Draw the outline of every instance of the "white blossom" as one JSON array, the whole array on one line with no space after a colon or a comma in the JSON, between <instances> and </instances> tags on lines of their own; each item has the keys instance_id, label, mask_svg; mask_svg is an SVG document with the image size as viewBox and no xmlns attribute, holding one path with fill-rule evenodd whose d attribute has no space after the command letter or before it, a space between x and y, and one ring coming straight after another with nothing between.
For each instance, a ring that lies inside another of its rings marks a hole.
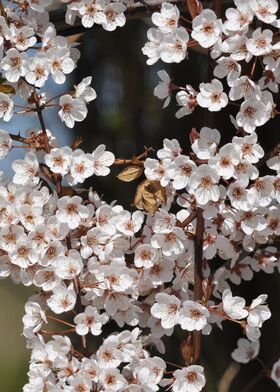
<instances>
[{"instance_id":1,"label":"white blossom","mask_svg":"<svg viewBox=\"0 0 280 392\"><path fill-rule=\"evenodd\" d=\"M242 363L247 363L257 356L258 356L259 352L260 343L257 341L252 342L244 338L240 338L237 343L237 348L233 351L231 355L233 359L237 362Z\"/></svg>"},{"instance_id":2,"label":"white blossom","mask_svg":"<svg viewBox=\"0 0 280 392\"><path fill-rule=\"evenodd\" d=\"M198 365L192 365L185 368L177 370L173 373L175 380L172 387L173 392L184 392L182 391L191 392L198 392L202 390L206 383L203 367Z\"/></svg>"},{"instance_id":3,"label":"white blossom","mask_svg":"<svg viewBox=\"0 0 280 392\"><path fill-rule=\"evenodd\" d=\"M205 48L208 48L214 45L217 41L222 31L222 25L221 20L217 19L216 15L212 10L208 9L204 9L200 14L193 19L192 24L193 29L192 34L192 38L199 42L200 45Z\"/></svg>"},{"instance_id":4,"label":"white blossom","mask_svg":"<svg viewBox=\"0 0 280 392\"><path fill-rule=\"evenodd\" d=\"M108 317L107 314L99 314L96 308L95 308L91 306L87 306L85 310L85 312L81 313L76 316L75 315L74 321L77 325L76 326L76 332L80 335L85 335L89 333L89 332L94 335L100 335L102 331L102 325L106 323L108 321Z\"/></svg>"},{"instance_id":5,"label":"white blossom","mask_svg":"<svg viewBox=\"0 0 280 392\"><path fill-rule=\"evenodd\" d=\"M179 315L179 322L182 329L190 331L197 330L201 330L205 327L207 323L207 319L210 315L208 310L200 304L194 301L186 300L188 301L183 302L183 305Z\"/></svg>"},{"instance_id":6,"label":"white blossom","mask_svg":"<svg viewBox=\"0 0 280 392\"><path fill-rule=\"evenodd\" d=\"M223 91L223 87L221 82L217 79L213 79L211 83L201 83L199 87L200 91L197 96L197 102L201 107L206 108L210 111L218 111L225 107L228 103L228 99L227 95Z\"/></svg>"}]
</instances>

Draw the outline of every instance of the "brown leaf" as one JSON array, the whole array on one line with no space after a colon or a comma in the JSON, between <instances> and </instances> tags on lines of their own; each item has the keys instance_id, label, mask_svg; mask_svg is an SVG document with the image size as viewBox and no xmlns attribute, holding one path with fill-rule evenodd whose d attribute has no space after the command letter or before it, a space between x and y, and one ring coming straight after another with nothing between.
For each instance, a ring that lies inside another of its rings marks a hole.
<instances>
[{"instance_id":1,"label":"brown leaf","mask_svg":"<svg viewBox=\"0 0 280 392\"><path fill-rule=\"evenodd\" d=\"M146 190L145 189L142 195L142 205L145 211L149 212L153 214L156 212L157 208L157 200L154 194L149 192Z\"/></svg>"},{"instance_id":2,"label":"brown leaf","mask_svg":"<svg viewBox=\"0 0 280 392\"><path fill-rule=\"evenodd\" d=\"M145 180L138 185L134 201L134 205L141 209L154 214L157 209L159 202L166 203L166 194L165 189L161 186L159 181Z\"/></svg>"},{"instance_id":3,"label":"brown leaf","mask_svg":"<svg viewBox=\"0 0 280 392\"><path fill-rule=\"evenodd\" d=\"M141 176L144 170L144 167L139 165L131 165L122 170L117 176L118 179L122 181L129 182L130 182L136 179Z\"/></svg>"},{"instance_id":4,"label":"brown leaf","mask_svg":"<svg viewBox=\"0 0 280 392\"><path fill-rule=\"evenodd\" d=\"M193 18L194 18L202 12L203 7L201 2L197 0L187 0L187 3L189 11L192 17Z\"/></svg>"},{"instance_id":5,"label":"brown leaf","mask_svg":"<svg viewBox=\"0 0 280 392\"><path fill-rule=\"evenodd\" d=\"M147 188L153 181L149 180L145 179L147 180L142 181L137 187L135 196L134 201L134 205L140 209L145 209L144 206L148 207L150 209L148 205L149 205L149 197L148 195L152 193L148 191ZM155 198L153 198L151 202L151 199L150 202L154 203L153 200L154 199L155 201ZM146 200L144 197L146 196Z\"/></svg>"},{"instance_id":6,"label":"brown leaf","mask_svg":"<svg viewBox=\"0 0 280 392\"><path fill-rule=\"evenodd\" d=\"M156 197L161 201L161 203L165 205L167 202L167 197L165 188L160 185L159 186L156 192L155 193Z\"/></svg>"},{"instance_id":7,"label":"brown leaf","mask_svg":"<svg viewBox=\"0 0 280 392\"><path fill-rule=\"evenodd\" d=\"M145 188L145 183L149 180L144 180L138 185L136 189L136 193L134 199L134 205L139 208L142 209L142 194Z\"/></svg>"},{"instance_id":8,"label":"brown leaf","mask_svg":"<svg viewBox=\"0 0 280 392\"><path fill-rule=\"evenodd\" d=\"M6 84L0 84L0 92L2 93L9 94L13 94L15 93L15 89L11 86Z\"/></svg>"}]
</instances>

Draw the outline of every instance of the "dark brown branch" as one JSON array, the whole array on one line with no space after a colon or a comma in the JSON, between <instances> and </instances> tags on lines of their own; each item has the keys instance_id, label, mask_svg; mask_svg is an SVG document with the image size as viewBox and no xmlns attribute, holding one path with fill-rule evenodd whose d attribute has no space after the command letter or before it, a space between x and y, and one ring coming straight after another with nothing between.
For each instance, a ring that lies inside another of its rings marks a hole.
<instances>
[{"instance_id":1,"label":"dark brown branch","mask_svg":"<svg viewBox=\"0 0 280 392\"><path fill-rule=\"evenodd\" d=\"M45 123L43 118L42 109L39 100L39 98L34 88L34 101L36 109L36 110L39 120L41 127L42 132L44 136L45 151L49 153L51 149L50 150L49 140L47 134Z\"/></svg>"},{"instance_id":2,"label":"dark brown branch","mask_svg":"<svg viewBox=\"0 0 280 392\"><path fill-rule=\"evenodd\" d=\"M215 0L215 3L214 10L218 18L220 18L222 13L222 1L220 0Z\"/></svg>"},{"instance_id":3,"label":"dark brown branch","mask_svg":"<svg viewBox=\"0 0 280 392\"><path fill-rule=\"evenodd\" d=\"M203 211L200 207L197 210L197 221L196 232L194 241L195 247L195 262L194 297L194 301L201 301L203 293L202 287L203 273L202 267L203 261L203 244L204 224ZM194 331L193 336L193 362L198 363L200 358L201 346L201 331Z\"/></svg>"},{"instance_id":4,"label":"dark brown branch","mask_svg":"<svg viewBox=\"0 0 280 392\"><path fill-rule=\"evenodd\" d=\"M29 144L29 143L28 139L23 137L19 135L11 134L8 135L11 137L12 141L13 140L24 143L25 144Z\"/></svg>"}]
</instances>

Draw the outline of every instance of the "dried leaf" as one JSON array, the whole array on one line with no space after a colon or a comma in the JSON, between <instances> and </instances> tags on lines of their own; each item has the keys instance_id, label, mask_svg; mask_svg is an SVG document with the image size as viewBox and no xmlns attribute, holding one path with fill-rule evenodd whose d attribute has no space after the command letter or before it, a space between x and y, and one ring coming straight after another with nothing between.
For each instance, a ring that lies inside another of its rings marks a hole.
<instances>
[{"instance_id":1,"label":"dried leaf","mask_svg":"<svg viewBox=\"0 0 280 392\"><path fill-rule=\"evenodd\" d=\"M153 213L157 210L158 202L166 203L166 194L165 189L161 186L159 181L145 180L138 185L134 201L134 205L141 209L143 209L148 212Z\"/></svg>"},{"instance_id":2,"label":"dried leaf","mask_svg":"<svg viewBox=\"0 0 280 392\"><path fill-rule=\"evenodd\" d=\"M117 176L118 179L125 182L130 182L136 179L141 176L144 170L144 167L139 165L131 165L122 170Z\"/></svg>"},{"instance_id":3,"label":"dried leaf","mask_svg":"<svg viewBox=\"0 0 280 392\"><path fill-rule=\"evenodd\" d=\"M9 94L13 94L15 93L15 89L11 86L6 84L0 84L0 92L2 93Z\"/></svg>"},{"instance_id":4,"label":"dried leaf","mask_svg":"<svg viewBox=\"0 0 280 392\"><path fill-rule=\"evenodd\" d=\"M156 197L161 201L161 203L165 205L167 202L167 200L166 189L164 188L159 184L159 186L156 192L155 193Z\"/></svg>"},{"instance_id":5,"label":"dried leaf","mask_svg":"<svg viewBox=\"0 0 280 392\"><path fill-rule=\"evenodd\" d=\"M203 7L201 2L197 0L187 0L187 3L189 11L192 17L193 18L194 18L202 12Z\"/></svg>"},{"instance_id":6,"label":"dried leaf","mask_svg":"<svg viewBox=\"0 0 280 392\"><path fill-rule=\"evenodd\" d=\"M143 194L142 195L142 205L145 211L152 213L152 214L156 212L157 208L157 200L154 194L144 190Z\"/></svg>"}]
</instances>

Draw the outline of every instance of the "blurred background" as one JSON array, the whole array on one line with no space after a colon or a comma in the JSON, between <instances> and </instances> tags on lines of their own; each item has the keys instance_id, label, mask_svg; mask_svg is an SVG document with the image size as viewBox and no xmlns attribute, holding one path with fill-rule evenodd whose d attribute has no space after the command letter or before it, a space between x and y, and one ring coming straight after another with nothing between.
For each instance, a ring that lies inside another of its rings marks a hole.
<instances>
[{"instance_id":1,"label":"blurred background","mask_svg":"<svg viewBox=\"0 0 280 392\"><path fill-rule=\"evenodd\" d=\"M193 115L177 120L174 114L178 109L174 99L168 108L162 110L162 103L152 93L158 81L157 70L166 69L171 76L176 75L174 82L180 85L190 84L197 89L200 82L207 81L207 54L189 50L189 58L177 65L170 66L159 62L151 67L147 66L141 49L146 41L147 20L129 20L125 26L110 34L99 27L71 39L79 38L82 56L77 67L67 85L59 86L49 83L46 89L51 97L70 88L73 83L79 83L83 77L93 75L92 85L96 91L98 98L89 105L89 114L84 122L76 124L73 130L67 129L62 125L55 110L49 111L45 116L47 126L63 145L69 144L78 136L85 138L81 148L89 152L102 143L119 158L129 158L144 151L144 146L152 147L156 150L161 147L164 137L178 139L185 154L189 153L189 134L192 127L199 129L205 125L219 129L225 142L231 139L235 131L229 119L229 108L211 118L205 118L203 110L198 108ZM26 375L29 353L25 348L25 341L21 335L22 327L21 319L24 313L24 305L29 295L33 294L33 289L16 286L8 280L1 280L0 285L0 392L21 392L23 384L27 381ZM272 364L280 357L279 276L259 273L252 282L233 287L233 294L244 295L248 301L263 293L269 293L268 301L273 317L265 323L262 329L261 349L260 356L266 364ZM230 354L236 346L236 341L241 335L240 329L224 322L224 333L217 329L208 337L203 340L202 363L205 367L209 384L206 392L218 392L218 382L231 362ZM131 208L137 182L129 184L118 181L114 174L107 177L90 179L84 187L91 186L105 197L108 202L117 199L127 208ZM280 141L279 119L270 120L269 125L258 130L262 147L268 151ZM232 384L231 391L240 392L261 369L260 363L254 363L242 366L239 375ZM33 127L38 128L37 118L26 117L23 123L22 117L0 126L13 132ZM168 359L180 358L179 343L184 336L179 329L171 345L167 342ZM250 390L273 392L278 390L275 383L268 379L262 379ZM7 171L11 161L21 153L12 151L7 161L0 161L0 170ZM117 173L121 169L113 169L113 174Z\"/></svg>"}]
</instances>

